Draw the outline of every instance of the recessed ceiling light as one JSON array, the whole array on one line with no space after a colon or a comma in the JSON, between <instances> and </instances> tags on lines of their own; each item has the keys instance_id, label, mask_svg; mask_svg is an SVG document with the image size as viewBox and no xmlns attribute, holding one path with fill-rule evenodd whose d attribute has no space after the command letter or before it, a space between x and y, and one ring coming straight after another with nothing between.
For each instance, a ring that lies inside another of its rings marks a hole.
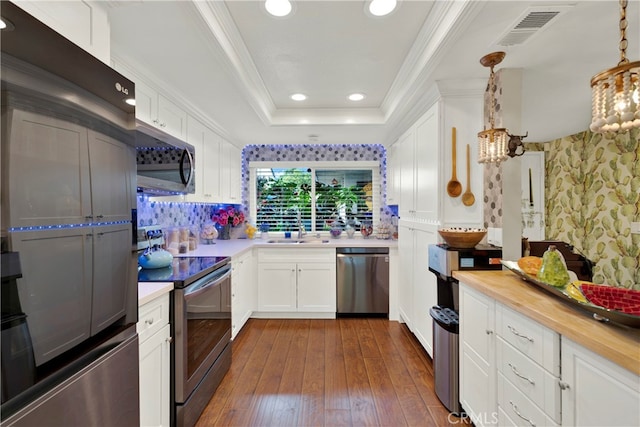
<instances>
[{"instance_id":1,"label":"recessed ceiling light","mask_svg":"<svg viewBox=\"0 0 640 427\"><path fill-rule=\"evenodd\" d=\"M291 99L295 101L303 101L307 99L307 96L301 93L298 93L291 95Z\"/></svg>"},{"instance_id":2,"label":"recessed ceiling light","mask_svg":"<svg viewBox=\"0 0 640 427\"><path fill-rule=\"evenodd\" d=\"M360 101L364 99L365 97L365 95L361 93L353 93L348 96L348 99L352 101Z\"/></svg>"},{"instance_id":3,"label":"recessed ceiling light","mask_svg":"<svg viewBox=\"0 0 640 427\"><path fill-rule=\"evenodd\" d=\"M369 10L372 15L377 16L384 16L390 13L395 9L397 2L396 0L372 0L369 5Z\"/></svg>"},{"instance_id":4,"label":"recessed ceiling light","mask_svg":"<svg viewBox=\"0 0 640 427\"><path fill-rule=\"evenodd\" d=\"M267 12L274 16L279 17L283 17L288 15L292 10L292 6L290 0L265 0L265 8Z\"/></svg>"}]
</instances>

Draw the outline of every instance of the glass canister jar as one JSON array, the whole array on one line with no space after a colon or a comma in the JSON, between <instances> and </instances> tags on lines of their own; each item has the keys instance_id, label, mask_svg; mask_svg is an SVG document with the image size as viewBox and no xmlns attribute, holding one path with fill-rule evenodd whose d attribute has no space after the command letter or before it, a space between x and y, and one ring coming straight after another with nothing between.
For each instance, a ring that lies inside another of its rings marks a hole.
<instances>
[{"instance_id":1,"label":"glass canister jar","mask_svg":"<svg viewBox=\"0 0 640 427\"><path fill-rule=\"evenodd\" d=\"M215 240L217 239L218 235L218 231L215 226L215 224L211 221L206 221L203 225L200 232L201 243L206 244L215 244Z\"/></svg>"}]
</instances>

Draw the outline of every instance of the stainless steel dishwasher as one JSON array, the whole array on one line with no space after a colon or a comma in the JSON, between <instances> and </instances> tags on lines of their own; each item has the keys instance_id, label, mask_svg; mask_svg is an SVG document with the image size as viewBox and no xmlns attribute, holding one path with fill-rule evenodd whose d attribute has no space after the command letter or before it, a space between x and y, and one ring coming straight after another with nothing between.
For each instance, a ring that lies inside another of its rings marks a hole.
<instances>
[{"instance_id":1,"label":"stainless steel dishwasher","mask_svg":"<svg viewBox=\"0 0 640 427\"><path fill-rule=\"evenodd\" d=\"M361 315L388 316L389 306L389 248L355 247L337 248L337 316Z\"/></svg>"}]
</instances>

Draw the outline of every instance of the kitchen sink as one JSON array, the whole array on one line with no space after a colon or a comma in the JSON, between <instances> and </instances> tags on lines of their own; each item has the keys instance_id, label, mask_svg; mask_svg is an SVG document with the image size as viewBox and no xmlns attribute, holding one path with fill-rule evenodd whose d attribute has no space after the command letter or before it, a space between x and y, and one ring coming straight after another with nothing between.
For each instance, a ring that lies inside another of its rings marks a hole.
<instances>
[{"instance_id":1,"label":"kitchen sink","mask_svg":"<svg viewBox=\"0 0 640 427\"><path fill-rule=\"evenodd\" d=\"M329 243L329 239L271 239L265 243L272 244L324 244Z\"/></svg>"}]
</instances>

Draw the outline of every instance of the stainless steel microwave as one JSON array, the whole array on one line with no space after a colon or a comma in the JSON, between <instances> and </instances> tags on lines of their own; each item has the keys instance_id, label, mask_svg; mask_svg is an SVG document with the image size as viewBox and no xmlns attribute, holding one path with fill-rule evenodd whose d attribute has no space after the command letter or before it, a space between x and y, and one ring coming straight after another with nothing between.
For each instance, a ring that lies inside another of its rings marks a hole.
<instances>
[{"instance_id":1,"label":"stainless steel microwave","mask_svg":"<svg viewBox=\"0 0 640 427\"><path fill-rule=\"evenodd\" d=\"M152 195L193 194L195 190L195 148L191 145L150 125L138 120L136 124L137 192Z\"/></svg>"}]
</instances>

